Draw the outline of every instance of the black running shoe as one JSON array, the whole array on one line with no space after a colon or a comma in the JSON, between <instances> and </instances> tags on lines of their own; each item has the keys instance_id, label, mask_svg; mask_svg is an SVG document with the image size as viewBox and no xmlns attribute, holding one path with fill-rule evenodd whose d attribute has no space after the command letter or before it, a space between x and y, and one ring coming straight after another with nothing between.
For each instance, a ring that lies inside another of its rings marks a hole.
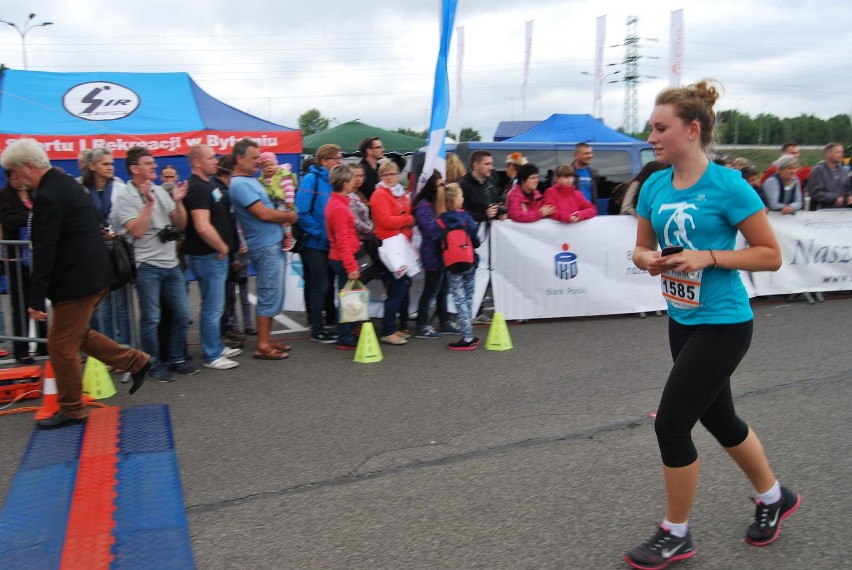
<instances>
[{"instance_id":1,"label":"black running shoe","mask_svg":"<svg viewBox=\"0 0 852 570\"><path fill-rule=\"evenodd\" d=\"M336 334L324 329L317 333L312 333L311 340L313 340L324 344L328 344L335 343L338 338Z\"/></svg>"},{"instance_id":2,"label":"black running shoe","mask_svg":"<svg viewBox=\"0 0 852 570\"><path fill-rule=\"evenodd\" d=\"M687 559L695 555L696 551L689 533L683 538L676 537L661 525L654 535L645 542L632 549L626 553L624 559L632 567L645 570L659 570L667 567L674 562Z\"/></svg>"},{"instance_id":3,"label":"black running shoe","mask_svg":"<svg viewBox=\"0 0 852 570\"><path fill-rule=\"evenodd\" d=\"M798 509L802 499L798 494L781 485L781 499L776 503L769 505L765 505L756 499L755 521L749 526L746 537L746 542L756 546L763 546L772 543L779 535L782 521Z\"/></svg>"},{"instance_id":4,"label":"black running shoe","mask_svg":"<svg viewBox=\"0 0 852 570\"><path fill-rule=\"evenodd\" d=\"M448 344L448 349L456 351L471 351L475 350L478 344L478 339L475 338L469 341L461 340L454 342Z\"/></svg>"}]
</instances>

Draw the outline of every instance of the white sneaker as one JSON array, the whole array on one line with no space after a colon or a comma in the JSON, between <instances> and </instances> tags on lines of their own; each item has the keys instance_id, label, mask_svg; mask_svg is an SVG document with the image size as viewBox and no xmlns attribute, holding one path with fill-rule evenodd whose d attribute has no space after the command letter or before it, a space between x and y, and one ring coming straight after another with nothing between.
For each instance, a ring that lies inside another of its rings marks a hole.
<instances>
[{"instance_id":1,"label":"white sneaker","mask_svg":"<svg viewBox=\"0 0 852 570\"><path fill-rule=\"evenodd\" d=\"M228 358L240 355L242 353L242 349L236 348L225 347L221 352L220 357Z\"/></svg>"},{"instance_id":2,"label":"white sneaker","mask_svg":"<svg viewBox=\"0 0 852 570\"><path fill-rule=\"evenodd\" d=\"M223 370L231 369L237 367L239 363L226 357L222 356L209 363L204 363L203 366L210 369Z\"/></svg>"}]
</instances>

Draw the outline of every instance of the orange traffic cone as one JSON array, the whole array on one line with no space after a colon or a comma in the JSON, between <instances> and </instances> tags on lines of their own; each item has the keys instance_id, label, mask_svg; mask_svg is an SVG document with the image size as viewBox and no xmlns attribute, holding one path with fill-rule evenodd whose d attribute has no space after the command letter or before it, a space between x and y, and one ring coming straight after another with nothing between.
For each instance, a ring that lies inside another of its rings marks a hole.
<instances>
[{"instance_id":1,"label":"orange traffic cone","mask_svg":"<svg viewBox=\"0 0 852 570\"><path fill-rule=\"evenodd\" d=\"M49 418L59 411L57 388L56 381L52 365L52 363L48 360L45 365L43 382L42 383L42 405L35 415L35 420L39 420Z\"/></svg>"}]
</instances>

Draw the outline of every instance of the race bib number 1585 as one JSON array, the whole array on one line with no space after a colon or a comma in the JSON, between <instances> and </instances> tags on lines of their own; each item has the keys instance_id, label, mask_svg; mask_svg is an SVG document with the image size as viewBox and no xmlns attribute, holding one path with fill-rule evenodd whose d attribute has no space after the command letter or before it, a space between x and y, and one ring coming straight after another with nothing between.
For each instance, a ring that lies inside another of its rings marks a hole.
<instances>
[{"instance_id":1,"label":"race bib number 1585","mask_svg":"<svg viewBox=\"0 0 852 570\"><path fill-rule=\"evenodd\" d=\"M694 309L701 306L700 299L700 292L703 270L693 271L695 272L686 273L675 271L670 271L662 274L661 279L662 293L672 307L683 309Z\"/></svg>"}]
</instances>

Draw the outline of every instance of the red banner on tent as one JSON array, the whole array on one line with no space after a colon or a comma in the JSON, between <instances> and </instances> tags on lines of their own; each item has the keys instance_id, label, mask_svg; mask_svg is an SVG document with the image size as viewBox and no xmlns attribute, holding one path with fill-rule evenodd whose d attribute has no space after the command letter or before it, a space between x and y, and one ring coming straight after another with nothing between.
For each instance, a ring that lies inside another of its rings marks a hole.
<instances>
[{"instance_id":1,"label":"red banner on tent","mask_svg":"<svg viewBox=\"0 0 852 570\"><path fill-rule=\"evenodd\" d=\"M241 132L200 130L180 133L129 135L35 135L19 134L2 136L2 150L15 141L22 138L31 138L40 142L51 160L76 159L81 151L102 147L110 149L114 157L122 158L130 148L141 146L146 147L155 157L166 156L187 155L194 144L206 144L212 147L217 154L225 154L230 153L235 143L242 138L249 138L255 140L263 151L271 151L277 154L302 153L302 131Z\"/></svg>"}]
</instances>

